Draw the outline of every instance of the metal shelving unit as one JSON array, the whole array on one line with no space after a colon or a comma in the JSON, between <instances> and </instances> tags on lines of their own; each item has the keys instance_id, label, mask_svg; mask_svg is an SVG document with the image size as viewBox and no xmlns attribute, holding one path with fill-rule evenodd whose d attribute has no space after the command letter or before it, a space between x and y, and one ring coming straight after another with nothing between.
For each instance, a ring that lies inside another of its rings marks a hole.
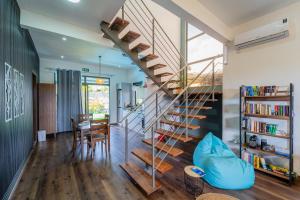
<instances>
[{"instance_id":1,"label":"metal shelving unit","mask_svg":"<svg viewBox=\"0 0 300 200\"><path fill-rule=\"evenodd\" d=\"M248 150L254 154L265 155L277 156L283 159L288 159L289 167L289 172L288 176L284 175L268 170L261 168L255 168L256 171L259 171L269 175L274 176L281 179L289 182L291 185L293 181L293 138L293 116L294 108L293 110L294 100L294 87L292 83L289 86L288 95L268 96L243 96L243 89L245 86L240 86L240 157L242 157L242 153L244 150ZM274 152L269 152L258 149L254 149L247 147L247 134L264 136L265 137L274 137L278 139L287 140L289 141L289 152L288 156L279 155ZM287 129L288 134L284 135L274 134L273 135L268 133L262 132L251 131L246 129L242 127L243 119L245 118L254 118L274 120L283 120L287 121ZM243 109L248 101L255 102L267 101L270 102L287 102L289 106L289 116L283 116L251 114L245 113Z\"/></svg>"}]
</instances>

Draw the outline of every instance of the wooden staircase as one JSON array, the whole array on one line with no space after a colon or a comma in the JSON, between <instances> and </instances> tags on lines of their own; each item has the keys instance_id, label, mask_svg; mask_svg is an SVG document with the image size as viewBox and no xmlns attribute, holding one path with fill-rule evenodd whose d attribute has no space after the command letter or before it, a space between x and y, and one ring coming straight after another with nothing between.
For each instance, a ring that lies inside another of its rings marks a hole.
<instances>
[{"instance_id":1,"label":"wooden staircase","mask_svg":"<svg viewBox=\"0 0 300 200\"><path fill-rule=\"evenodd\" d=\"M155 140L154 145L155 143L155 148L169 154L170 155L174 157L176 157L184 153L184 151L175 147L172 148L171 145L166 144L166 143ZM148 145L152 146L152 140L151 138L149 139L144 139L143 142Z\"/></svg>"},{"instance_id":2,"label":"wooden staircase","mask_svg":"<svg viewBox=\"0 0 300 200\"><path fill-rule=\"evenodd\" d=\"M161 183L158 181L155 182L155 188L152 187L152 176L147 173L142 169L138 166L132 162L128 162L120 165L121 168L127 173L129 177L131 177L134 182L148 195L152 194L152 193L161 188Z\"/></svg>"},{"instance_id":3,"label":"wooden staircase","mask_svg":"<svg viewBox=\"0 0 300 200\"><path fill-rule=\"evenodd\" d=\"M105 37L111 40L124 52L128 55L137 66L152 80L154 84L161 88L169 97L173 98L184 89L179 85L175 86L169 83L180 83L179 79L175 77L171 80L168 79L176 73L169 72L167 64L158 62L152 63L160 57L153 53L149 53L141 57L140 54L153 47L152 46L142 42L132 45L135 41L141 37L141 34L127 28L131 23L118 17L110 24L103 22L101 24L101 29L104 33L104 37ZM153 167L153 157L152 152L144 149L154 146L155 149L173 157L177 157L183 154L184 151L169 143L166 143L162 141L154 140L154 145L151 138L141 140L145 144L145 148L134 149L131 153L137 159L146 167ZM157 179L155 182L155 187L152 183L153 179L152 175L146 172L143 168L131 161L128 161L120 165L120 166L135 183L148 195L149 195L161 188L161 184ZM191 141L194 139L186 135L184 131L181 130L176 132L172 130L176 129L183 129L196 130L200 129L200 125L195 125L191 123L186 123L168 119L160 119L161 128L156 129L155 133L173 141L186 143ZM174 117L178 117L181 119L187 119L204 120L208 116L190 113L189 110L193 109L202 110L209 110L213 107L203 106L194 106L190 105L186 106L182 105L175 105L172 110L167 112L165 116ZM154 169L161 174L165 174L174 168L172 165L159 157L154 157ZM187 114L181 110L188 109L188 114ZM199 97L196 101L203 101ZM166 129L171 127L171 130ZM167 82L168 84L162 85Z\"/></svg>"},{"instance_id":4,"label":"wooden staircase","mask_svg":"<svg viewBox=\"0 0 300 200\"><path fill-rule=\"evenodd\" d=\"M140 53L143 52L151 47L150 45L143 43L139 43L132 48L130 48L131 44L141 36L140 33L135 32L130 30L125 34L121 31L126 31L126 27L131 23L127 20L123 20L118 17L110 24L106 22L101 22L101 29L104 33L105 37L110 39L128 55L136 65L140 67L143 72L156 84L160 87L165 81L161 78L166 77L170 77L175 74L170 72L157 73L156 70L164 68L166 69L169 67L163 63L159 63L151 64L152 60L156 60L160 57L154 53L150 53L140 58ZM162 89L170 96L174 96L173 89L166 86ZM177 81L175 78L174 82L179 81L180 81L178 77ZM122 32L122 38L120 36Z\"/></svg>"}]
</instances>

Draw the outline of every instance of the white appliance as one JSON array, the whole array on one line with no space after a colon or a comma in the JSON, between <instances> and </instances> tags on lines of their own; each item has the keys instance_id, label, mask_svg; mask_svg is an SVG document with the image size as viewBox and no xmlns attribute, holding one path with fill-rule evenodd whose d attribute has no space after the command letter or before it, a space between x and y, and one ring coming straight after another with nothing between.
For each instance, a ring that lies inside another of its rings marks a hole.
<instances>
[{"instance_id":1,"label":"white appliance","mask_svg":"<svg viewBox=\"0 0 300 200\"><path fill-rule=\"evenodd\" d=\"M41 142L46 141L46 130L39 130L38 133L38 141Z\"/></svg>"},{"instance_id":2,"label":"white appliance","mask_svg":"<svg viewBox=\"0 0 300 200\"><path fill-rule=\"evenodd\" d=\"M117 119L118 123L121 121L126 114L126 110L127 110L133 107L133 101L134 99L133 94L132 83L118 83L117 86Z\"/></svg>"},{"instance_id":3,"label":"white appliance","mask_svg":"<svg viewBox=\"0 0 300 200\"><path fill-rule=\"evenodd\" d=\"M289 19L285 18L271 23L246 32L240 34L235 37L234 44L238 49L240 49L260 44L279 39L286 37L289 35L289 27L288 20Z\"/></svg>"}]
</instances>

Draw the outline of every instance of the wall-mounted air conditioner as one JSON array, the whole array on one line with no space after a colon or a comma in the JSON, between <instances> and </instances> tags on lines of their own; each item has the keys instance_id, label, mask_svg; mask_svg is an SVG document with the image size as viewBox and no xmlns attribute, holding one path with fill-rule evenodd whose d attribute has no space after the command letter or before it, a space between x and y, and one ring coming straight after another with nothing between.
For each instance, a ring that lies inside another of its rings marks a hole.
<instances>
[{"instance_id":1,"label":"wall-mounted air conditioner","mask_svg":"<svg viewBox=\"0 0 300 200\"><path fill-rule=\"evenodd\" d=\"M244 48L260 44L279 39L286 37L289 35L289 29L288 20L289 19L285 18L281 20L279 20L274 22L246 32L239 34L235 37L234 44L238 49Z\"/></svg>"}]
</instances>

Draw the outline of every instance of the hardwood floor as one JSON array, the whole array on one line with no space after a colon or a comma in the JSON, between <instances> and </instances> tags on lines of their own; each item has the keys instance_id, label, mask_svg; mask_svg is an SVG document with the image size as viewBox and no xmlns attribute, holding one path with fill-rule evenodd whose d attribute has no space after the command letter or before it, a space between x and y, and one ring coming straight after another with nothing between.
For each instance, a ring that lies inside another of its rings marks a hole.
<instances>
[{"instance_id":1,"label":"hardwood floor","mask_svg":"<svg viewBox=\"0 0 300 200\"><path fill-rule=\"evenodd\" d=\"M123 161L124 157L124 141L122 133L118 127L111 128L111 151L110 155L105 156L105 151L101 149L101 145L97 146L94 161L87 155L85 149L85 155L81 160L80 153L80 149L77 150L76 158L72 158L71 150L72 142L71 134L67 133L58 135L56 139L48 139L47 142L41 143L34 150L14 195L12 199L99 199L103 200L108 199L122 199L126 200L143 199L177 199L175 200L193 199L193 196L185 192L183 177L183 167L191 163L192 154L195 143L182 144L180 147L187 151L177 158L169 158L168 162L174 165L174 169L167 173L162 177L158 177L162 185L162 189L147 198L129 179L124 172L119 166ZM237 191L227 191L215 189L205 184L205 193L212 192L216 192L228 194L243 200L273 200L300 199L300 182L290 187L278 180L261 174L257 174L255 186L249 190ZM130 147L142 147L147 148L147 145L143 144L141 140L135 137L130 142ZM142 166L142 162L130 155L130 159Z\"/></svg>"}]
</instances>

